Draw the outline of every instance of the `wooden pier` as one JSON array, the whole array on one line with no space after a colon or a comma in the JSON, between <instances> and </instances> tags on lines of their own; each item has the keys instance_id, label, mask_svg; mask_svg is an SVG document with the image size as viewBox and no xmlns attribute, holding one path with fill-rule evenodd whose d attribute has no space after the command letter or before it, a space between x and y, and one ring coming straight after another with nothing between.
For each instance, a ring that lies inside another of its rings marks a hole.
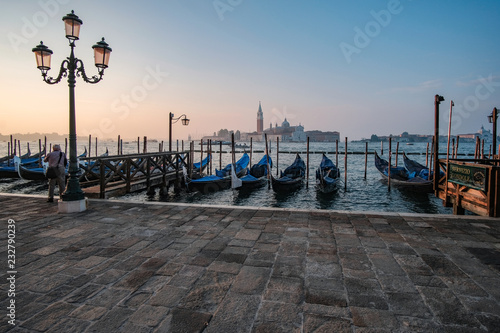
<instances>
[{"instance_id":1,"label":"wooden pier","mask_svg":"<svg viewBox=\"0 0 500 333\"><path fill-rule=\"evenodd\" d=\"M155 153L134 154L97 157L81 158L79 163L80 167L83 172L80 178L80 184L86 196L90 198L108 198L112 196L118 196L137 191L146 190L150 191L157 187L161 189L167 188L172 184L178 187L183 176L182 166L183 166L189 171L190 166L189 159L190 155L189 152L159 152Z\"/></svg>"}]
</instances>

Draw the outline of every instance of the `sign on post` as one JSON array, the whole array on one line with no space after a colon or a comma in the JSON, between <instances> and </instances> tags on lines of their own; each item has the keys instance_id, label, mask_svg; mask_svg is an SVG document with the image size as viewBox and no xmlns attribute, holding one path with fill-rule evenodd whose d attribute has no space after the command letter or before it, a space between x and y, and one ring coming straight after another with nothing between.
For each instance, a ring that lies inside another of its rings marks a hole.
<instances>
[{"instance_id":1,"label":"sign on post","mask_svg":"<svg viewBox=\"0 0 500 333\"><path fill-rule=\"evenodd\" d=\"M449 163L448 172L448 181L452 183L463 185L468 187L484 191L486 191L487 175L487 169L480 167L466 165Z\"/></svg>"}]
</instances>

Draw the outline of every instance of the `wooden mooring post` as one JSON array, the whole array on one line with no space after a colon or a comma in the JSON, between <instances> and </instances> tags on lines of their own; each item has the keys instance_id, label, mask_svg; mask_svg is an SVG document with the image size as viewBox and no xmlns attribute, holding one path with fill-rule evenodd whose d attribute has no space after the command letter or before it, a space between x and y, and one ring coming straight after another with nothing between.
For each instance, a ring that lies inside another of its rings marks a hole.
<instances>
[{"instance_id":1,"label":"wooden mooring post","mask_svg":"<svg viewBox=\"0 0 500 333\"><path fill-rule=\"evenodd\" d=\"M396 146L396 150L395 157L396 158L395 167L399 166L398 165L398 161L399 147L399 141L398 141Z\"/></svg>"},{"instance_id":2,"label":"wooden mooring post","mask_svg":"<svg viewBox=\"0 0 500 333\"><path fill-rule=\"evenodd\" d=\"M336 139L336 153L335 151L336 159L336 165L338 169L338 155L339 141L340 140Z\"/></svg>"},{"instance_id":3,"label":"wooden mooring post","mask_svg":"<svg viewBox=\"0 0 500 333\"><path fill-rule=\"evenodd\" d=\"M267 163L267 169L268 189L272 188L271 187L271 171L269 165L269 163ZM265 148L265 152L266 156L269 156L270 152L268 148L268 146L267 133L265 133L265 141L266 143Z\"/></svg>"},{"instance_id":4,"label":"wooden mooring post","mask_svg":"<svg viewBox=\"0 0 500 333\"><path fill-rule=\"evenodd\" d=\"M365 142L365 161L364 176L364 180L368 179L367 178L367 168L368 152L368 142Z\"/></svg>"},{"instance_id":5,"label":"wooden mooring post","mask_svg":"<svg viewBox=\"0 0 500 333\"><path fill-rule=\"evenodd\" d=\"M250 168L252 165L252 161L253 145L253 140L251 139L253 139L251 136L250 141L250 148L249 163Z\"/></svg>"},{"instance_id":6,"label":"wooden mooring post","mask_svg":"<svg viewBox=\"0 0 500 333\"><path fill-rule=\"evenodd\" d=\"M222 170L222 141L219 141L219 170Z\"/></svg>"},{"instance_id":7,"label":"wooden mooring post","mask_svg":"<svg viewBox=\"0 0 500 333\"><path fill-rule=\"evenodd\" d=\"M306 188L308 188L309 182L309 157L310 139L308 135L307 140L307 149L306 162L307 160L306 167Z\"/></svg>"},{"instance_id":8,"label":"wooden mooring post","mask_svg":"<svg viewBox=\"0 0 500 333\"><path fill-rule=\"evenodd\" d=\"M392 147L392 136L390 136L389 139L389 144L388 161L388 191L392 190L391 189L391 165Z\"/></svg>"},{"instance_id":9,"label":"wooden mooring post","mask_svg":"<svg viewBox=\"0 0 500 333\"><path fill-rule=\"evenodd\" d=\"M276 175L278 178L279 168L279 137L277 137L277 141L276 158ZM309 141L309 136L308 139Z\"/></svg>"},{"instance_id":10,"label":"wooden mooring post","mask_svg":"<svg viewBox=\"0 0 500 333\"><path fill-rule=\"evenodd\" d=\"M349 138L345 137L345 145L344 162L344 190L347 190L347 159L348 143L348 139Z\"/></svg>"}]
</instances>

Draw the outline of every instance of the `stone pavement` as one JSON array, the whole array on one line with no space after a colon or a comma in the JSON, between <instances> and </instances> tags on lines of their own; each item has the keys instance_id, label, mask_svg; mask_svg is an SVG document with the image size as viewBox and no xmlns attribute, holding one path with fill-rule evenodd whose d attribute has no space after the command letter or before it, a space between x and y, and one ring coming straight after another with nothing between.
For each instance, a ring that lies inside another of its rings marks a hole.
<instances>
[{"instance_id":1,"label":"stone pavement","mask_svg":"<svg viewBox=\"0 0 500 333\"><path fill-rule=\"evenodd\" d=\"M88 211L71 215L57 214L57 204L48 204L42 196L0 195L1 247L3 266L0 301L1 315L0 331L25 332L283 332L500 332L500 220L491 218L317 211L199 206L195 205L91 200ZM7 271L7 232L9 219L15 220L15 297L8 296ZM15 328L8 323L10 300L15 300Z\"/></svg>"}]
</instances>

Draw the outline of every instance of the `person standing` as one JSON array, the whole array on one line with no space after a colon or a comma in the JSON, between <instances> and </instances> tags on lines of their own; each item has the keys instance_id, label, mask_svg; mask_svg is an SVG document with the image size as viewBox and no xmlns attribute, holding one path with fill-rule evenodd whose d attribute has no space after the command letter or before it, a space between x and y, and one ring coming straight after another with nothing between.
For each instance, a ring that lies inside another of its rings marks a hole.
<instances>
[{"instance_id":1,"label":"person standing","mask_svg":"<svg viewBox=\"0 0 500 333\"><path fill-rule=\"evenodd\" d=\"M67 163L67 159L65 154L61 150L60 145L54 144L52 152L46 155L44 161L47 162L49 167L57 167L57 178L49 178L49 185L48 198L47 202L53 202L54 192L55 186L57 182L59 191L59 196L61 196L65 189L66 176L65 171L65 167Z\"/></svg>"}]
</instances>

